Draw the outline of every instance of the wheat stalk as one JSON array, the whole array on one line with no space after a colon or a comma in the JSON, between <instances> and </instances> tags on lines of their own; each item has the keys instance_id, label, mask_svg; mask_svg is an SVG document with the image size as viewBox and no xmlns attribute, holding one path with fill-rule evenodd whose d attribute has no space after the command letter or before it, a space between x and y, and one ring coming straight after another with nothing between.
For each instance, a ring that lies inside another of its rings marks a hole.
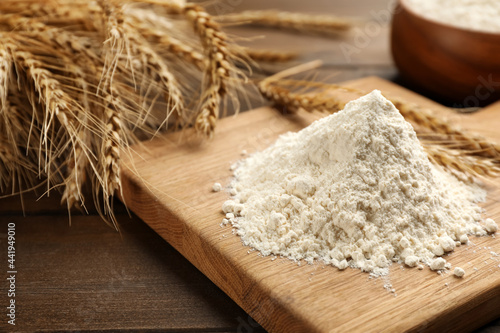
<instances>
[{"instance_id":1,"label":"wheat stalk","mask_svg":"<svg viewBox=\"0 0 500 333\"><path fill-rule=\"evenodd\" d=\"M332 36L338 36L339 33L344 32L352 27L352 23L349 19L323 15L316 15L269 10L257 10L253 11L244 11L240 13L235 13L217 17L220 22L241 24L242 22L250 25L282 29L286 30L297 31L303 33L308 33Z\"/></svg>"}]
</instances>

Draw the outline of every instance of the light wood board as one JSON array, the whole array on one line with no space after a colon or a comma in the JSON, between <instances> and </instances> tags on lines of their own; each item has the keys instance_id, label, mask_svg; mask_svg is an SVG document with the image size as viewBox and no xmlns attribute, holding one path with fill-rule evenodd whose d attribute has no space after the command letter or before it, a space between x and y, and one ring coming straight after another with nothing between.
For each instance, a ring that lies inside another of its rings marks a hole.
<instances>
[{"instance_id":1,"label":"light wood board","mask_svg":"<svg viewBox=\"0 0 500 333\"><path fill-rule=\"evenodd\" d=\"M319 264L300 266L285 259L272 260L261 256L242 245L240 238L232 234L230 227L219 227L223 217L220 207L229 196L224 192L213 193L211 188L215 181L227 185L231 176L230 165L242 157L240 152L245 149L250 153L265 148L283 132L300 130L320 116L300 112L294 115L282 115L270 108L262 108L220 120L214 140L202 142L188 132L171 134L133 147L135 152L122 172L123 190L123 202L270 332L300 332L459 331L470 331L500 316L500 257L495 257L491 252L500 253L500 236L479 238L471 237L471 245L458 247L447 259L452 265L465 268L466 278L460 279L450 274L439 275L426 269L421 271L392 265L389 278L369 279L369 275L356 269L339 270ZM443 107L389 82L373 77L345 83L367 91L378 88L388 95L405 99L433 109L468 128L479 130L486 136L500 142L500 104L475 114L459 116ZM487 216L500 216L500 181L487 181L489 198L485 206ZM239 318L243 332L252 328L253 321L249 318ZM397 296L382 288L388 281L396 290ZM358 96L345 94L340 98L351 99Z\"/></svg>"}]
</instances>

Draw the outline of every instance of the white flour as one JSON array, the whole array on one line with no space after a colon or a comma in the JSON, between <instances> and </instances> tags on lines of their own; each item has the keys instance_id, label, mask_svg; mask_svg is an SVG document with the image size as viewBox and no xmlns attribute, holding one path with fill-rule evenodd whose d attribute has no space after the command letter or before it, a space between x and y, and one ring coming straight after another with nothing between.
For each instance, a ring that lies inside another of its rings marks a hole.
<instances>
[{"instance_id":1,"label":"white flour","mask_svg":"<svg viewBox=\"0 0 500 333\"><path fill-rule=\"evenodd\" d=\"M500 1L496 0L405 0L405 3L415 12L431 20L451 25L462 28L485 32L500 33Z\"/></svg>"},{"instance_id":2,"label":"white flour","mask_svg":"<svg viewBox=\"0 0 500 333\"><path fill-rule=\"evenodd\" d=\"M436 257L454 249L457 241L467 242L467 234L485 235L486 231L480 225L482 210L474 203L485 198L485 192L476 186L465 185L449 174L431 165L410 124L406 122L397 109L376 90L368 95L347 104L343 111L319 120L297 133L285 133L270 147L249 157L237 164L234 173L235 178L231 185L233 198L222 205L226 216L224 223L232 223L244 244L253 247L264 255L280 255L295 260L303 259L310 263L317 259L342 269L352 266L377 275L386 275L391 261L406 262L409 266L430 265Z\"/></svg>"}]
</instances>

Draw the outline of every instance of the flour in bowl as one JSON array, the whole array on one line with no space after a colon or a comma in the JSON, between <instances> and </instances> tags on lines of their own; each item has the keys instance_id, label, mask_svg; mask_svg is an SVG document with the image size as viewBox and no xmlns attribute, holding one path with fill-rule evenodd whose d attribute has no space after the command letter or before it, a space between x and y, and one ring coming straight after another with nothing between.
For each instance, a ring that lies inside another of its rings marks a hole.
<instances>
[{"instance_id":1,"label":"flour in bowl","mask_svg":"<svg viewBox=\"0 0 500 333\"><path fill-rule=\"evenodd\" d=\"M428 19L465 29L494 33L500 33L500 1L496 0L403 0L408 7L416 13Z\"/></svg>"}]
</instances>

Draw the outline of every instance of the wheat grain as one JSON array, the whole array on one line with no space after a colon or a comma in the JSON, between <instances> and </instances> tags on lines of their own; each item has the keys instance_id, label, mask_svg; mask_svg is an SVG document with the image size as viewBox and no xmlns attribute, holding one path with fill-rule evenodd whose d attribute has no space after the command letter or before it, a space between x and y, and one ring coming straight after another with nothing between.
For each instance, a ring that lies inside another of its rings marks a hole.
<instances>
[{"instance_id":1,"label":"wheat grain","mask_svg":"<svg viewBox=\"0 0 500 333\"><path fill-rule=\"evenodd\" d=\"M352 28L352 22L346 19L332 16L320 15L316 15L269 10L257 10L255 11L246 11L239 13L235 13L217 17L217 20L226 23L247 24L255 26L261 26L301 32L302 33L308 33L332 36L338 36L338 34Z\"/></svg>"}]
</instances>

